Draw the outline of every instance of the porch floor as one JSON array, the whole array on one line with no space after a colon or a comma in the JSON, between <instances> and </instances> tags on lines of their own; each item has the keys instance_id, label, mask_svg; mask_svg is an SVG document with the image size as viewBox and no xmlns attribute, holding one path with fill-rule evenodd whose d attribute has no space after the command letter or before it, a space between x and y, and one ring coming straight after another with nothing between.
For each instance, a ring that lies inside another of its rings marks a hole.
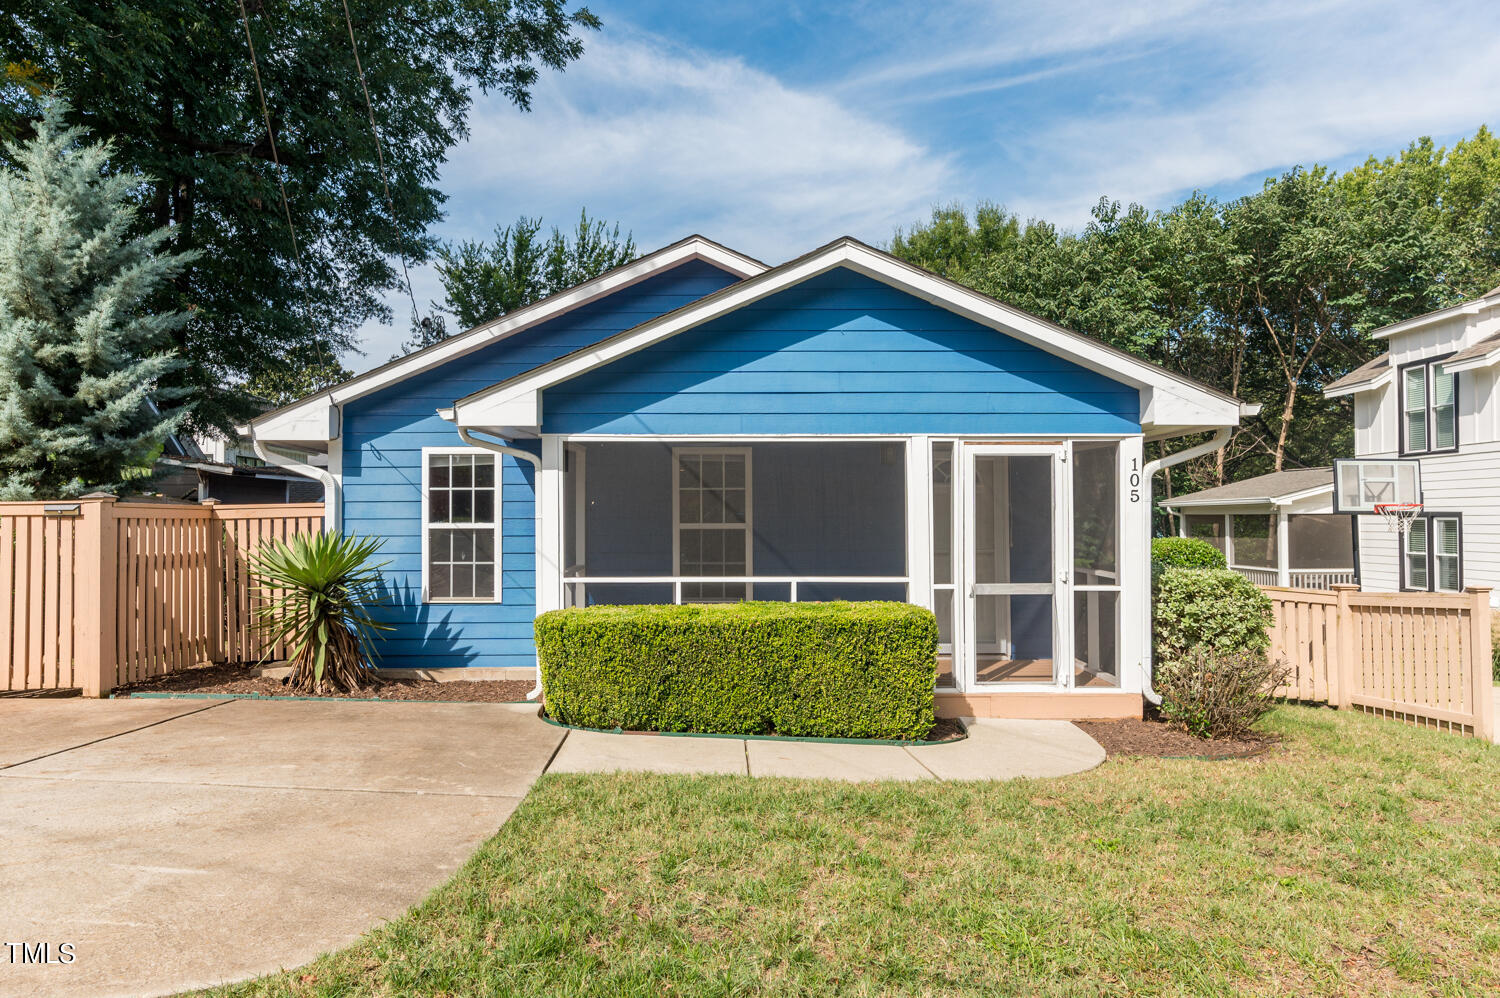
<instances>
[{"instance_id":1,"label":"porch floor","mask_svg":"<svg viewBox=\"0 0 1500 998\"><path fill-rule=\"evenodd\" d=\"M997 656L979 655L977 663L977 678L980 683L1033 683L1044 684L1053 682L1054 667L1052 659L1010 659ZM1115 688L1118 684L1114 677L1103 676L1077 663L1074 674L1074 688ZM938 656L939 687L952 689L952 662L949 656Z\"/></svg>"},{"instance_id":2,"label":"porch floor","mask_svg":"<svg viewBox=\"0 0 1500 998\"><path fill-rule=\"evenodd\" d=\"M571 730L548 768L549 772L610 772L621 771L831 779L844 781L1001 780L1023 777L1055 777L1092 769L1105 759L1105 750L1079 728L1065 720L965 719L969 736L961 741L917 746L874 745L641 735Z\"/></svg>"}]
</instances>

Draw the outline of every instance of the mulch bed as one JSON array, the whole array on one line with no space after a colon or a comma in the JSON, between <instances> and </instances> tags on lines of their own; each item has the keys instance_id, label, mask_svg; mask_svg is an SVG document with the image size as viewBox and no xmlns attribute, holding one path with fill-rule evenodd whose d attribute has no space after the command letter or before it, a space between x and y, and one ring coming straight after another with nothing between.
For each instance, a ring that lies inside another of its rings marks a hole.
<instances>
[{"instance_id":1,"label":"mulch bed","mask_svg":"<svg viewBox=\"0 0 1500 998\"><path fill-rule=\"evenodd\" d=\"M1215 740L1201 739L1162 718L1154 712L1149 712L1146 718L1109 721L1082 721L1074 723L1099 743L1109 756L1189 757L1215 759L1247 758L1265 753L1279 743L1279 738L1272 735L1255 736L1244 740Z\"/></svg>"},{"instance_id":2,"label":"mulch bed","mask_svg":"<svg viewBox=\"0 0 1500 998\"><path fill-rule=\"evenodd\" d=\"M138 693L186 693L210 695L240 695L257 694L264 697L291 697L308 695L292 689L280 679L258 676L254 667L242 665L215 665L187 669L116 688L114 696L123 697ZM442 682L417 679L387 679L371 684L354 694L322 694L331 699L363 699L466 702L522 702L535 684L528 680L462 681Z\"/></svg>"}]
</instances>

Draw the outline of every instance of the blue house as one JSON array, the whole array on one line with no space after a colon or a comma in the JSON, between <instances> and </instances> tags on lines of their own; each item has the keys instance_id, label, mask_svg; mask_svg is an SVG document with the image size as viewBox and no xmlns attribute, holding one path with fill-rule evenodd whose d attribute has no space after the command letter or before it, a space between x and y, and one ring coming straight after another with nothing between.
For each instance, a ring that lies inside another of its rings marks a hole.
<instances>
[{"instance_id":1,"label":"blue house","mask_svg":"<svg viewBox=\"0 0 1500 998\"><path fill-rule=\"evenodd\" d=\"M394 628L382 644L383 667L534 675L533 617L551 608L588 604L744 600L898 599L932 608L940 620L939 707L942 714L1084 718L1137 714L1148 690L1150 479L1155 469L1204 450L1204 444L1148 464L1144 443L1232 428L1247 409L1235 399L844 238L774 268L695 235L583 284L261 417L245 428L267 460L323 479L330 528L383 537L393 603L380 612Z\"/></svg>"}]
</instances>

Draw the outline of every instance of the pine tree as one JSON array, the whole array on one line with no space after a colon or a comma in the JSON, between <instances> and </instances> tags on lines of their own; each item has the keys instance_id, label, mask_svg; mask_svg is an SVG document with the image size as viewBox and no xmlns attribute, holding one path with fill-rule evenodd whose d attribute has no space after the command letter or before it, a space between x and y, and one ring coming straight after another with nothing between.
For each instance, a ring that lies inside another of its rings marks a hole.
<instances>
[{"instance_id":1,"label":"pine tree","mask_svg":"<svg viewBox=\"0 0 1500 998\"><path fill-rule=\"evenodd\" d=\"M14 169L0 169L0 498L13 499L74 495L97 488L116 490L148 469L163 440L182 423L186 408L171 408L181 395L157 387L159 381L182 365L170 350L171 334L187 320L182 313L151 313L144 303L192 258L160 252L167 230L132 237L136 214L130 200L142 178L108 173L111 145L88 142L84 130L65 126L66 105L53 101L29 142L6 145Z\"/></svg>"}]
</instances>

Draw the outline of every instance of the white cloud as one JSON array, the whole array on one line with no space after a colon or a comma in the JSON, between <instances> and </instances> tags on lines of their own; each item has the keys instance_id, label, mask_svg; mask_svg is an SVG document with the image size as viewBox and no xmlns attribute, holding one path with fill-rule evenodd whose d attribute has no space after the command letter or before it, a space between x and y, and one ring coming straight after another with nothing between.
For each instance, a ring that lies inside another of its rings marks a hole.
<instances>
[{"instance_id":1,"label":"white cloud","mask_svg":"<svg viewBox=\"0 0 1500 998\"><path fill-rule=\"evenodd\" d=\"M522 113L498 98L478 98L470 122L471 140L455 150L440 185L450 196L450 217L440 233L449 238L483 238L523 213L566 227L585 206L593 217L619 221L645 251L697 232L774 263L847 233L878 242L949 194L954 180L950 160L840 99L793 88L737 59L713 57L614 25L609 32L590 40L588 54L564 73L545 76L535 92L532 112ZM406 335L406 306L391 298L400 319L394 328L369 324L360 331L367 356L346 361L361 369L383 362ZM441 295L435 275L429 266L413 272L420 302Z\"/></svg>"}]
</instances>

